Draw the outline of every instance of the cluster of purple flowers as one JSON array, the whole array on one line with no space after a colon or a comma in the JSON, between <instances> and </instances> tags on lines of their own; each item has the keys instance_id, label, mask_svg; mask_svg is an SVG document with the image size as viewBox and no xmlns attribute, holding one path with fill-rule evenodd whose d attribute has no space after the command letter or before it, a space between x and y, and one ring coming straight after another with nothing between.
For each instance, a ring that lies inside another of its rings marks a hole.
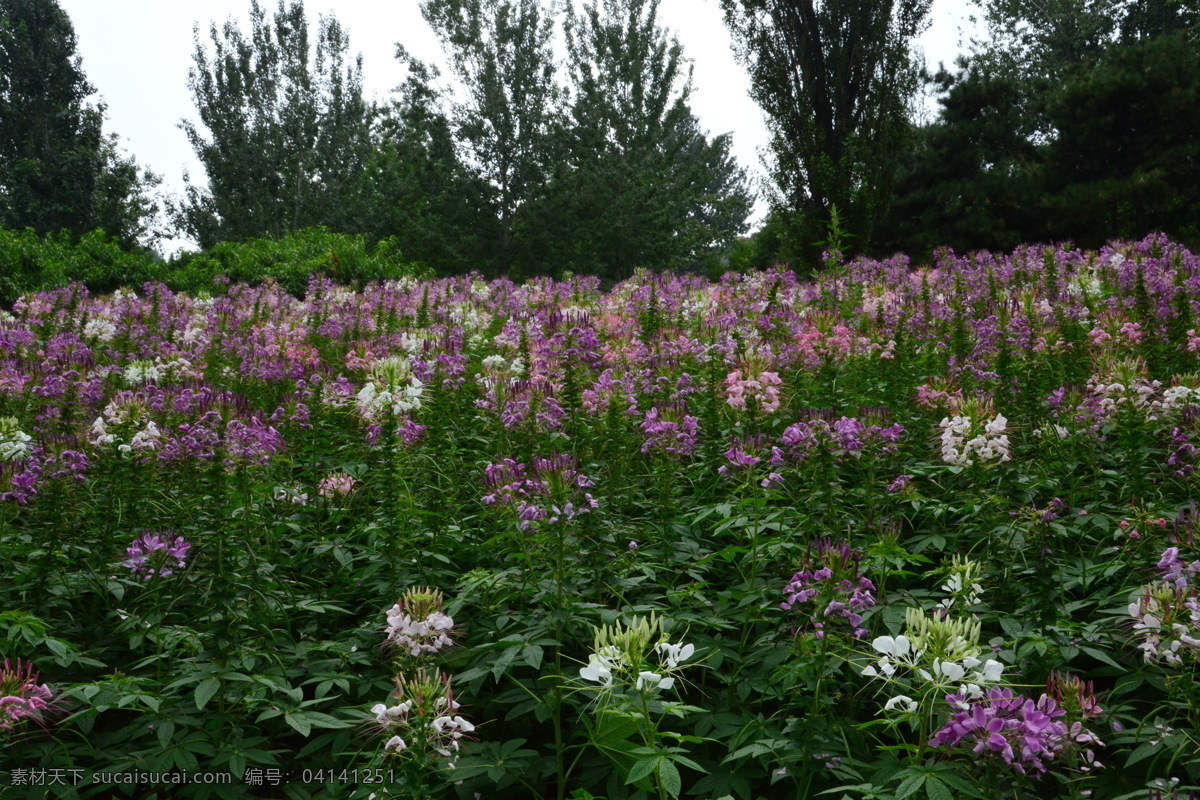
<instances>
[{"instance_id":1,"label":"cluster of purple flowers","mask_svg":"<svg viewBox=\"0 0 1200 800\"><path fill-rule=\"evenodd\" d=\"M1021 774L1045 772L1047 764L1069 749L1081 753L1080 770L1085 772L1101 768L1091 748L1102 746L1103 742L1085 726L1102 713L1090 683L1052 671L1047 683L1047 690L1037 700L1017 694L1004 687L992 687L981 697L968 701L958 693L945 697L955 713L931 739L929 745L953 749L969 749L976 756L997 756Z\"/></svg>"},{"instance_id":2,"label":"cluster of purple flowers","mask_svg":"<svg viewBox=\"0 0 1200 800\"><path fill-rule=\"evenodd\" d=\"M681 456L691 455L695 449L699 427L699 418L686 414L686 405L681 403L661 409L657 406L652 407L646 414L641 426L645 439L641 449L643 453L658 451Z\"/></svg>"},{"instance_id":3,"label":"cluster of purple flowers","mask_svg":"<svg viewBox=\"0 0 1200 800\"><path fill-rule=\"evenodd\" d=\"M508 457L485 468L484 483L491 491L480 499L487 505L513 506L522 530L529 530L535 522L544 521L553 524L563 519L570 520L599 506L590 493L581 490L594 486L590 478L578 470L575 460L569 454L555 454L548 457L534 457L529 466Z\"/></svg>"},{"instance_id":4,"label":"cluster of purple flowers","mask_svg":"<svg viewBox=\"0 0 1200 800\"><path fill-rule=\"evenodd\" d=\"M964 699L958 695L949 695L946 700L958 711L930 740L929 745L947 748L970 748L973 754L982 756L997 755L1023 775L1029 770L1040 773L1045 771L1047 762L1053 760L1066 744L1069 732L1067 723L1061 719L1067 714L1054 699L1044 694L1037 701L1022 695L1014 695L1010 688L992 687L982 698L970 703L968 710L959 710Z\"/></svg>"},{"instance_id":5,"label":"cluster of purple flowers","mask_svg":"<svg viewBox=\"0 0 1200 800\"><path fill-rule=\"evenodd\" d=\"M794 459L806 459L823 450L840 459L845 457L858 458L864 455L887 454L895 453L905 428L898 424L887 426L867 425L857 418L843 417L831 423L823 419L797 422L786 429L780 439L787 457Z\"/></svg>"},{"instance_id":6,"label":"cluster of purple flowers","mask_svg":"<svg viewBox=\"0 0 1200 800\"><path fill-rule=\"evenodd\" d=\"M823 538L811 543L809 555L784 589L785 601L780 604L781 610L794 612L804 620L797 624L797 631L812 632L819 640L827 634L826 623L844 622L856 638L865 638L869 632L861 626L863 613L875 606L874 584L861 573L860 564L863 552L852 548L846 542L836 542Z\"/></svg>"},{"instance_id":7,"label":"cluster of purple flowers","mask_svg":"<svg viewBox=\"0 0 1200 800\"><path fill-rule=\"evenodd\" d=\"M188 553L192 545L181 536L176 536L172 539L169 534L146 532L133 541L127 549L127 559L121 564L128 568L133 575L143 575L143 580L148 581L156 575L160 577L168 577L176 570L186 568Z\"/></svg>"},{"instance_id":8,"label":"cluster of purple flowers","mask_svg":"<svg viewBox=\"0 0 1200 800\"><path fill-rule=\"evenodd\" d=\"M41 721L47 711L51 710L53 702L53 692L47 684L39 684L39 673L34 670L32 663L17 659L14 663L6 659L0 669L0 730L12 731L26 720Z\"/></svg>"}]
</instances>

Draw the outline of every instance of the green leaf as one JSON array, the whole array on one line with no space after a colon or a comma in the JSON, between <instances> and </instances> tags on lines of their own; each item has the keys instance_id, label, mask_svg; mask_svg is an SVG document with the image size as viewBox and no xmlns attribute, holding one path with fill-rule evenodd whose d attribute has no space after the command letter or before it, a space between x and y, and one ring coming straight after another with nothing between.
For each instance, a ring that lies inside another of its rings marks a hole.
<instances>
[{"instance_id":1,"label":"green leaf","mask_svg":"<svg viewBox=\"0 0 1200 800\"><path fill-rule=\"evenodd\" d=\"M497 682L520 653L522 648L517 646L512 646L504 650L497 658L491 669L493 677Z\"/></svg>"},{"instance_id":2,"label":"green leaf","mask_svg":"<svg viewBox=\"0 0 1200 800\"><path fill-rule=\"evenodd\" d=\"M1157 753L1162 746L1162 742L1146 742L1141 745L1132 752L1126 762L1125 766L1128 767Z\"/></svg>"},{"instance_id":3,"label":"green leaf","mask_svg":"<svg viewBox=\"0 0 1200 800\"><path fill-rule=\"evenodd\" d=\"M294 712L285 714L285 719L288 725L294 729L303 736L307 738L311 732L312 725L304 712Z\"/></svg>"},{"instance_id":4,"label":"green leaf","mask_svg":"<svg viewBox=\"0 0 1200 800\"><path fill-rule=\"evenodd\" d=\"M170 742L174 734L175 728L175 723L169 720L160 724L156 731L157 738L161 748L166 748Z\"/></svg>"},{"instance_id":5,"label":"green leaf","mask_svg":"<svg viewBox=\"0 0 1200 800\"><path fill-rule=\"evenodd\" d=\"M626 779L625 784L631 784L648 776L655 771L659 762L664 758L659 755L654 755L642 759L635 763Z\"/></svg>"},{"instance_id":6,"label":"green leaf","mask_svg":"<svg viewBox=\"0 0 1200 800\"><path fill-rule=\"evenodd\" d=\"M1121 666L1107 654L1097 648L1082 646L1080 649L1088 655L1104 663L1117 668L1121 668Z\"/></svg>"},{"instance_id":7,"label":"green leaf","mask_svg":"<svg viewBox=\"0 0 1200 800\"><path fill-rule=\"evenodd\" d=\"M924 783L926 779L926 775L921 773L911 775L902 782L898 788L895 795L896 800L901 800L917 792Z\"/></svg>"},{"instance_id":8,"label":"green leaf","mask_svg":"<svg viewBox=\"0 0 1200 800\"><path fill-rule=\"evenodd\" d=\"M936 777L930 775L925 783L925 789L928 800L954 800L954 796L949 790L946 784Z\"/></svg>"},{"instance_id":9,"label":"green leaf","mask_svg":"<svg viewBox=\"0 0 1200 800\"><path fill-rule=\"evenodd\" d=\"M543 659L543 650L540 646L533 644L525 646L522 651L522 657L523 661L535 670L541 666Z\"/></svg>"},{"instance_id":10,"label":"green leaf","mask_svg":"<svg viewBox=\"0 0 1200 800\"><path fill-rule=\"evenodd\" d=\"M661 758L658 765L658 774L663 786L672 797L679 797L682 786L680 774L675 764L669 758Z\"/></svg>"},{"instance_id":11,"label":"green leaf","mask_svg":"<svg viewBox=\"0 0 1200 800\"><path fill-rule=\"evenodd\" d=\"M195 693L195 702L198 710L202 710L219 689L220 681L216 678L208 678L196 686Z\"/></svg>"},{"instance_id":12,"label":"green leaf","mask_svg":"<svg viewBox=\"0 0 1200 800\"><path fill-rule=\"evenodd\" d=\"M353 722L338 719L328 714L314 711L306 711L305 716L310 722L312 727L330 729L337 729L351 727L355 724Z\"/></svg>"}]
</instances>

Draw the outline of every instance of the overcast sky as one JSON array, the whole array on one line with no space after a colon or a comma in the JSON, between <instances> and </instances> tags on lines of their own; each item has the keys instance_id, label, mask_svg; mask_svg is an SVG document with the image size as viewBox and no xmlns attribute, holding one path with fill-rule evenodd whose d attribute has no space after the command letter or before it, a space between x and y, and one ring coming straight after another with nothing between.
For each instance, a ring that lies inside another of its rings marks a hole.
<instances>
[{"instance_id":1,"label":"overcast sky","mask_svg":"<svg viewBox=\"0 0 1200 800\"><path fill-rule=\"evenodd\" d=\"M123 147L143 165L162 175L167 192L181 193L186 170L195 182L203 173L178 125L182 118L197 119L187 83L193 50L193 24L199 23L206 41L209 22L233 18L246 31L251 0L106 0L58 0L73 22L85 73L107 107L105 131L119 133ZM717 0L661 0L660 22L677 34L694 67L692 106L703 127L713 134L732 132L735 157L756 175L762 175L760 153L766 142L765 126L758 106L749 98L747 74L734 59ZM350 51L364 55L364 84L368 94L383 101L404 75L394 56L397 41L422 60L444 63L439 44L419 13L418 0L309 0L304 5L311 25L322 14L334 13L350 36ZM963 48L972 6L968 0L934 0L931 27L918 43L929 63L951 62ZM271 11L278 0L260 0Z\"/></svg>"}]
</instances>

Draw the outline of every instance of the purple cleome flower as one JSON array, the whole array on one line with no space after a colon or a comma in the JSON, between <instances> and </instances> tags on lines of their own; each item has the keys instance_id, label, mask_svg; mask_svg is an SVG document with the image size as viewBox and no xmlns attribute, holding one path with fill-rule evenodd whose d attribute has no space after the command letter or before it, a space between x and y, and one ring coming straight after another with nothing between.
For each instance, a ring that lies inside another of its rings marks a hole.
<instances>
[{"instance_id":1,"label":"purple cleome flower","mask_svg":"<svg viewBox=\"0 0 1200 800\"><path fill-rule=\"evenodd\" d=\"M868 631L861 626L862 613L875 605L874 584L859 572L862 552L851 548L844 542L833 543L830 539L818 539L811 544L809 557L805 559L802 571L796 572L784 590L786 599L779 607L785 611L793 611L808 618L801 625L802 629L813 631L816 638L823 639L826 633L826 621L842 620L851 628L856 638L867 637Z\"/></svg>"},{"instance_id":2,"label":"purple cleome flower","mask_svg":"<svg viewBox=\"0 0 1200 800\"><path fill-rule=\"evenodd\" d=\"M1046 771L1046 763L1053 760L1069 741L1070 732L1067 723L1061 719L1067 714L1054 699L1044 694L1036 701L1003 687L988 689L985 697L972 703L967 710L957 712L930 740L929 745L948 748L970 748L975 755L998 755L1006 763L1022 774L1030 770L1039 773ZM946 698L953 708L960 708L964 698L956 694Z\"/></svg>"},{"instance_id":3,"label":"purple cleome flower","mask_svg":"<svg viewBox=\"0 0 1200 800\"><path fill-rule=\"evenodd\" d=\"M14 663L6 659L0 669L0 730L11 731L27 719L41 722L45 713L52 708L53 692L47 684L38 684L39 673L34 670L32 663L17 659Z\"/></svg>"},{"instance_id":4,"label":"purple cleome flower","mask_svg":"<svg viewBox=\"0 0 1200 800\"><path fill-rule=\"evenodd\" d=\"M148 581L156 574L162 577L168 577L177 569L185 569L187 554L192 545L181 536L177 536L172 540L160 533L146 532L132 542L126 550L128 558L121 563L135 575L143 575L143 580Z\"/></svg>"}]
</instances>

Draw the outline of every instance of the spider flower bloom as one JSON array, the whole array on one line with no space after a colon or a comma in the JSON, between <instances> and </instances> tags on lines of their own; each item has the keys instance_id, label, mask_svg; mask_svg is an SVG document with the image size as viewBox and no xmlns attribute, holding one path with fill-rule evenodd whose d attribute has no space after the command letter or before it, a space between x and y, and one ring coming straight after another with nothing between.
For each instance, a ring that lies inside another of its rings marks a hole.
<instances>
[{"instance_id":1,"label":"spider flower bloom","mask_svg":"<svg viewBox=\"0 0 1200 800\"><path fill-rule=\"evenodd\" d=\"M929 741L929 745L949 748L970 747L976 756L998 755L1005 763L1025 775L1028 768L1039 773L1046 771L1046 763L1053 760L1068 742L1068 725L1060 719L1066 712L1050 697L1044 694L1036 701L1021 695L1014 695L1009 689L997 687L989 690L984 697L974 702L965 710L959 710ZM963 698L952 695L946 698L955 709L961 709Z\"/></svg>"},{"instance_id":2,"label":"spider flower bloom","mask_svg":"<svg viewBox=\"0 0 1200 800\"><path fill-rule=\"evenodd\" d=\"M143 580L148 581L156 574L162 577L168 577L177 569L186 568L188 552L192 545L181 536L177 536L172 540L160 533L146 532L131 543L126 552L128 557L122 564L135 575L143 575Z\"/></svg>"},{"instance_id":3,"label":"spider flower bloom","mask_svg":"<svg viewBox=\"0 0 1200 800\"><path fill-rule=\"evenodd\" d=\"M33 439L28 435L20 430L18 419L11 417L0 418L0 461L6 462L27 458L30 452L28 443Z\"/></svg>"},{"instance_id":4,"label":"spider flower bloom","mask_svg":"<svg viewBox=\"0 0 1200 800\"><path fill-rule=\"evenodd\" d=\"M38 684L39 673L34 671L32 663L17 659L15 663L5 659L0 673L0 730L12 731L27 718L41 723L45 713L52 708L53 692L47 684Z\"/></svg>"},{"instance_id":5,"label":"spider flower bloom","mask_svg":"<svg viewBox=\"0 0 1200 800\"><path fill-rule=\"evenodd\" d=\"M349 495L354 489L356 482L352 476L341 472L332 472L323 479L318 488L318 494L322 497L328 499Z\"/></svg>"},{"instance_id":6,"label":"spider flower bloom","mask_svg":"<svg viewBox=\"0 0 1200 800\"><path fill-rule=\"evenodd\" d=\"M386 642L401 648L410 656L416 658L437 653L454 644L449 634L454 625L454 620L443 612L443 596L439 590L421 587L412 587L404 592L393 607L387 610Z\"/></svg>"},{"instance_id":7,"label":"spider flower bloom","mask_svg":"<svg viewBox=\"0 0 1200 800\"><path fill-rule=\"evenodd\" d=\"M825 638L827 620L834 622L840 620L846 624L857 638L864 638L868 632L861 625L863 613L875 605L874 584L859 571L863 552L850 548L846 542L835 543L828 539L817 539L810 546L810 553L784 590L785 600L779 607L785 611L793 611L807 619L800 625L803 631L813 630L817 639Z\"/></svg>"}]
</instances>

